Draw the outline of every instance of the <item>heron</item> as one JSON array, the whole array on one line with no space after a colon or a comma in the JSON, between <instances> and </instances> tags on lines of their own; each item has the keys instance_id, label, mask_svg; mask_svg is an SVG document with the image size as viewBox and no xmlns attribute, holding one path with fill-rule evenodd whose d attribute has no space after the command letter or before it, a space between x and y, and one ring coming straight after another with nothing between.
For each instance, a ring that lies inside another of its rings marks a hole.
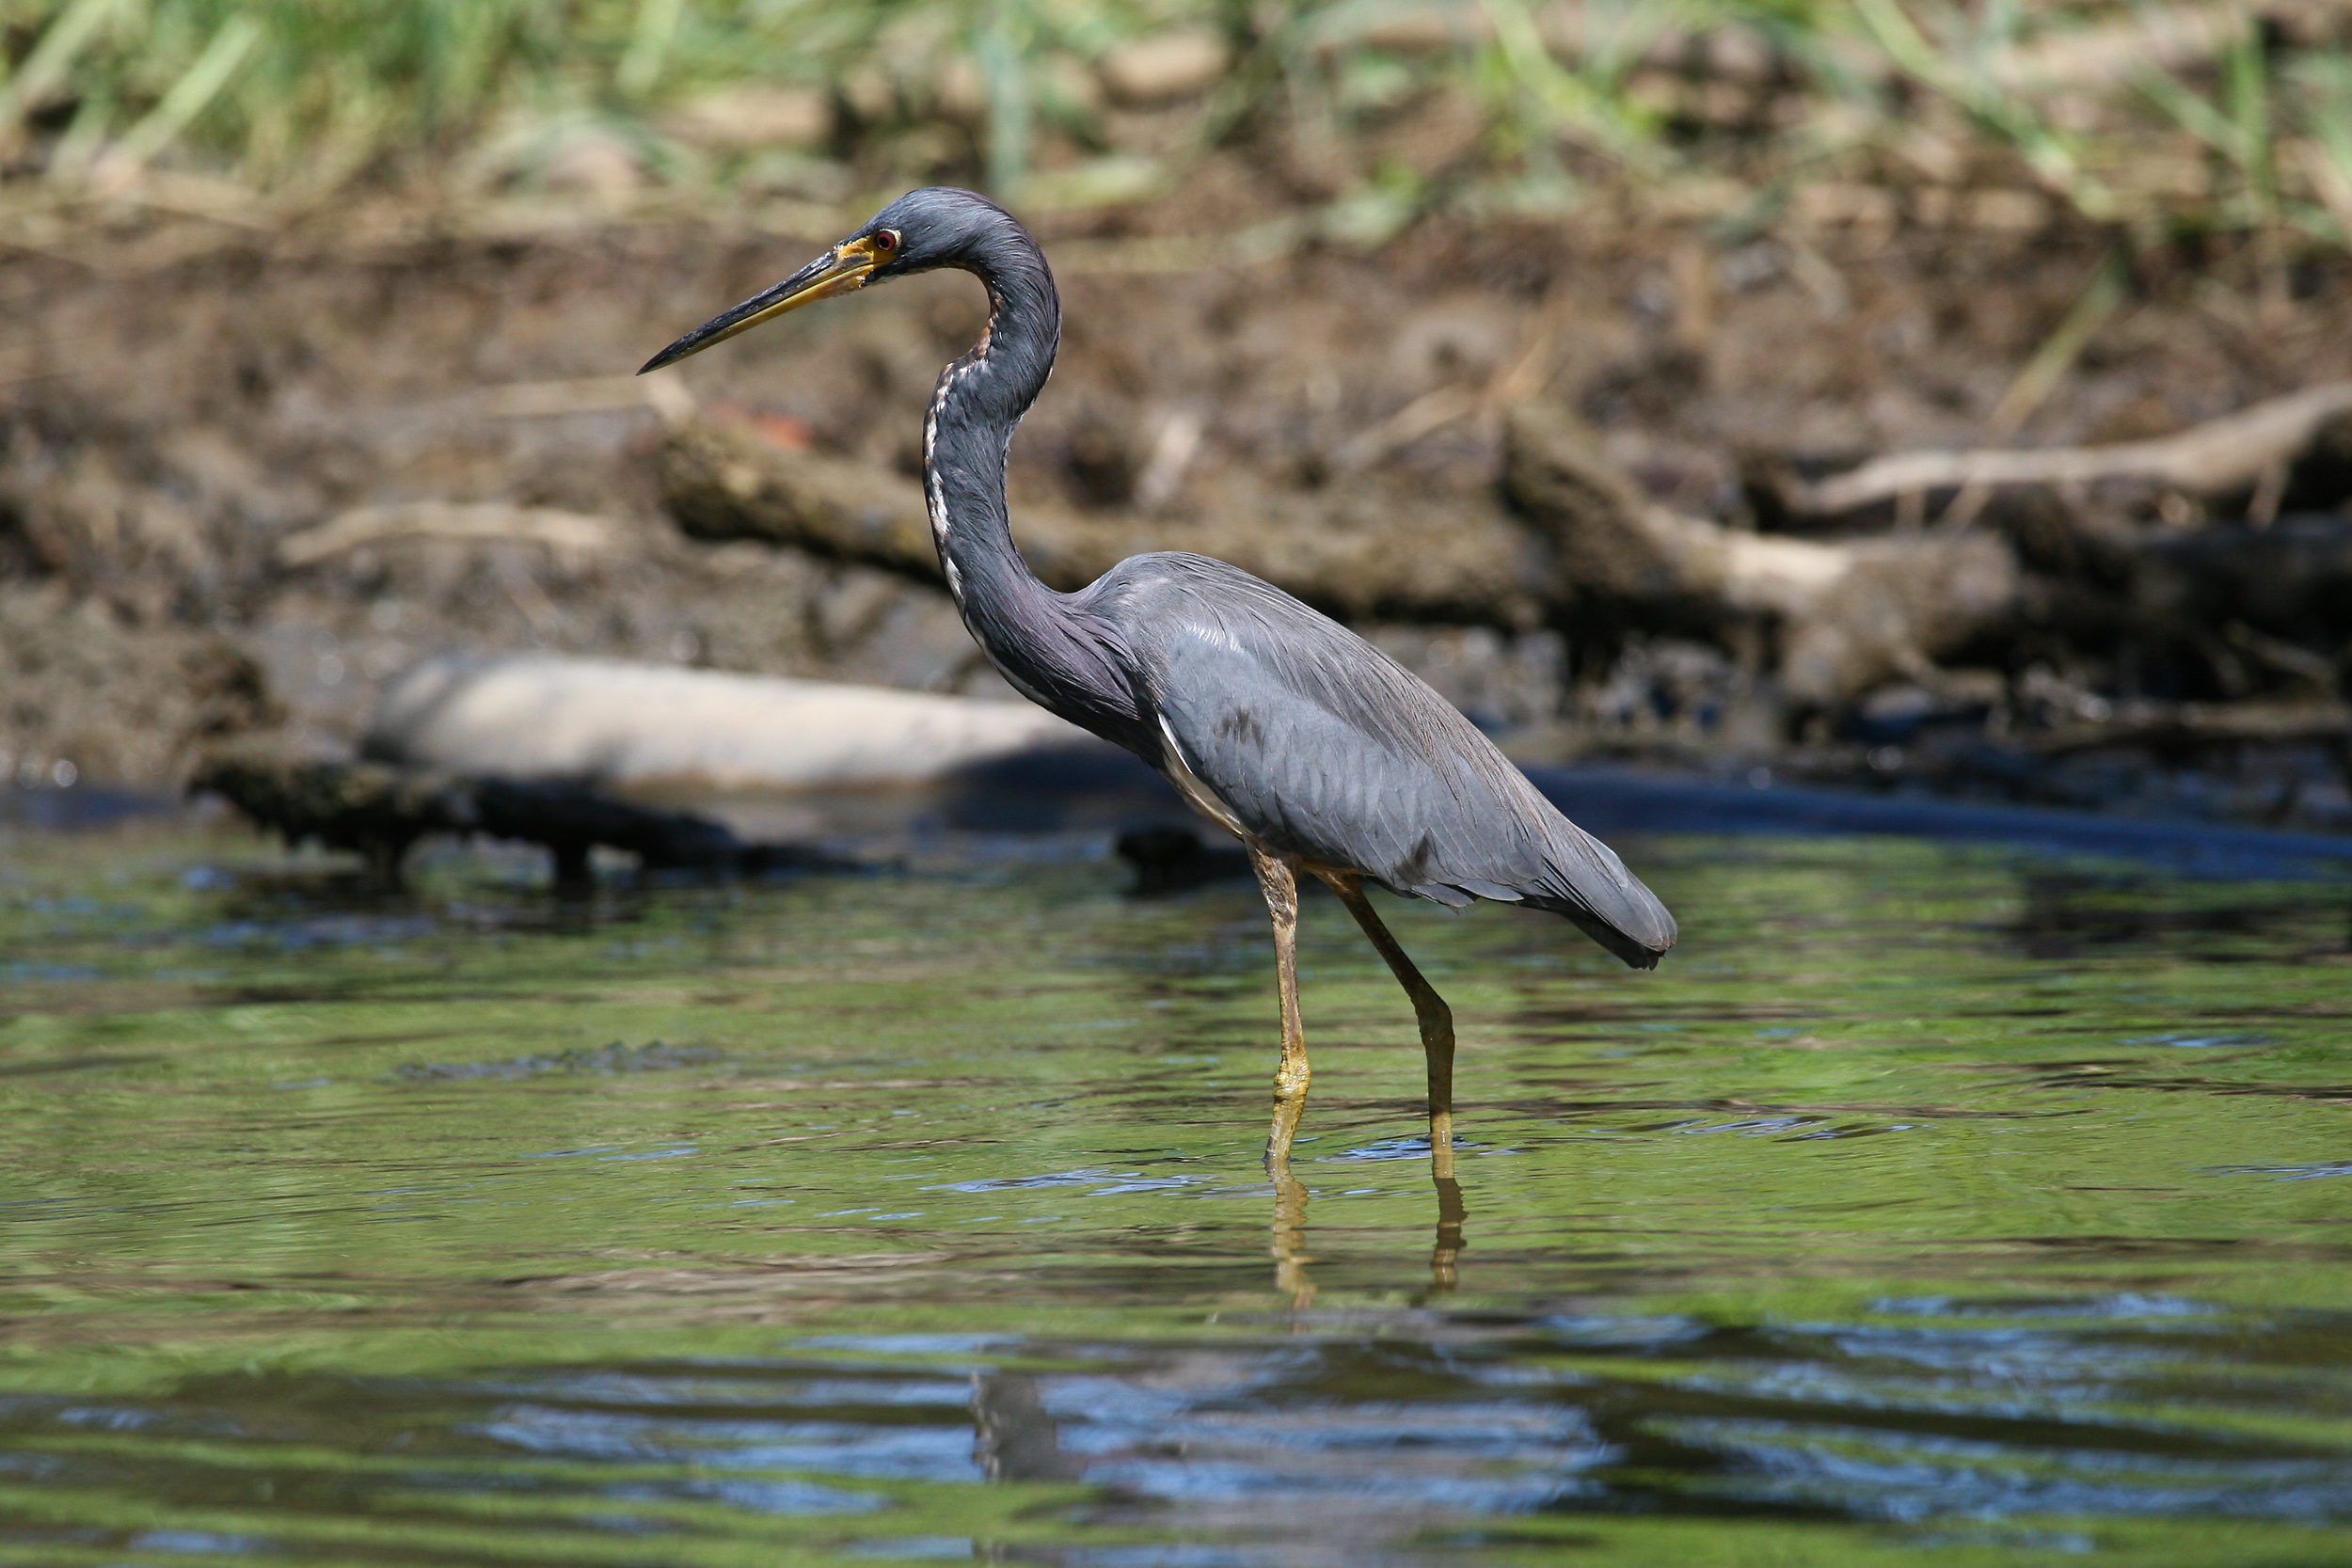
<instances>
[{"instance_id":1,"label":"heron","mask_svg":"<svg viewBox=\"0 0 2352 1568\"><path fill-rule=\"evenodd\" d=\"M1337 895L1412 1002L1425 1058L1433 1174L1453 1184L1453 1014L1367 900L1368 884L1457 910L1486 899L1562 915L1630 967L1651 969L1678 938L1674 917L1608 847L1569 822L1482 733L1429 686L1346 627L1256 577L1217 560L1180 550L1136 555L1072 594L1048 589L1025 565L1009 529L1005 467L1015 429L1043 388L1058 351L1062 308L1042 248L1004 208L971 191L934 186L906 194L799 271L675 341L642 367L657 371L803 307L899 277L948 267L975 274L986 292L990 315L975 347L946 366L924 419L923 494L947 588L971 636L1013 688L1029 700L1136 755L1162 774L1188 804L1245 845L1271 918L1281 1038L1266 1160L1284 1174L1311 1077L1298 994L1296 953L1299 877L1318 879Z\"/></svg>"}]
</instances>

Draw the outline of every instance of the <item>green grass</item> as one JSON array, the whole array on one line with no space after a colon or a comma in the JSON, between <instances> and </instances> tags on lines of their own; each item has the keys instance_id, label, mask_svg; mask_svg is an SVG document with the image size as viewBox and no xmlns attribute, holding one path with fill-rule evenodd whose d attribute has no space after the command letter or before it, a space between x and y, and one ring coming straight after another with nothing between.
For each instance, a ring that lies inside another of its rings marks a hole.
<instances>
[{"instance_id":1,"label":"green grass","mask_svg":"<svg viewBox=\"0 0 2352 1568\"><path fill-rule=\"evenodd\" d=\"M2145 243L2214 232L2337 248L2352 240L2352 72L2337 38L2265 36L2260 21L2214 7L1910 0L1335 0L1282 6L1218 0L0 0L0 135L10 184L69 198L126 194L148 168L207 171L295 211L366 182L453 180L474 195L543 187L585 139L638 190L691 197L777 188L838 203L920 179L959 178L1035 206L1131 200L1169 187L1189 162L1235 138L1289 138L1337 170L1339 230L1376 239L1429 209L1570 211L1597 185L1702 189L1719 217L1754 226L1813 182L2023 189ZM1180 28L1224 38L1231 68L1139 128L1104 100L1099 68L1125 44ZM834 130L792 149L709 145L679 131L678 106L744 83L800 87L833 104ZM1384 150L1379 134L1442 99L1467 106L1481 133L1436 165Z\"/></svg>"}]
</instances>

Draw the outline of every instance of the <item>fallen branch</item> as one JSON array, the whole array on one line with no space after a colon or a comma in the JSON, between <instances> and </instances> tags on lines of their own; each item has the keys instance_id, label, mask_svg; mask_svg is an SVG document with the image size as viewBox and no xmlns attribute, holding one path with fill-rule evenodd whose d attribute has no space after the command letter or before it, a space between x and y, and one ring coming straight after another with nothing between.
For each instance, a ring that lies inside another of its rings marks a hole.
<instances>
[{"instance_id":1,"label":"fallen branch","mask_svg":"<svg viewBox=\"0 0 2352 1568\"><path fill-rule=\"evenodd\" d=\"M387 683L361 745L364 754L380 761L469 776L531 780L585 780L612 787L736 790L855 789L935 783L962 768L1021 754L1101 746L1072 724L1026 703L990 703L940 694L544 654L499 657L437 657L410 668Z\"/></svg>"},{"instance_id":2,"label":"fallen branch","mask_svg":"<svg viewBox=\"0 0 2352 1568\"><path fill-rule=\"evenodd\" d=\"M1044 582L1065 591L1082 587L1127 556L1160 549L1192 550L1230 562L1336 615L1524 627L1538 623L1544 607L1529 562L1527 533L1494 507L1371 482L1342 482L1313 492L1251 490L1247 474L1223 471L1195 521L1088 514L1058 505L1017 505L1013 526L1023 554ZM943 579L919 485L903 476L860 463L775 445L751 428L697 420L673 429L662 451L661 483L666 502L687 533L708 539L751 538L880 567L937 586Z\"/></svg>"},{"instance_id":3,"label":"fallen branch","mask_svg":"<svg viewBox=\"0 0 2352 1568\"><path fill-rule=\"evenodd\" d=\"M2219 496L2257 486L2310 448L2330 421L2352 413L2352 382L2342 381L2275 399L2164 437L2096 447L1906 452L1875 459L1850 472L1809 484L1788 484L1784 499L1793 511L1822 515L1847 513L1906 496L2031 485L2087 485L2117 480L2142 480L2200 496Z\"/></svg>"},{"instance_id":4,"label":"fallen branch","mask_svg":"<svg viewBox=\"0 0 2352 1568\"><path fill-rule=\"evenodd\" d=\"M834 863L820 853L791 846L745 844L722 823L693 814L652 808L607 796L578 781L475 778L373 762L307 756L276 743L254 741L208 755L190 781L190 792L215 792L254 823L279 833L289 845L309 841L359 854L378 885L398 887L406 853L419 839L433 833L474 834L542 845L552 851L557 885L577 887L589 879L589 851L599 845L635 854L644 869L740 873Z\"/></svg>"},{"instance_id":5,"label":"fallen branch","mask_svg":"<svg viewBox=\"0 0 2352 1568\"><path fill-rule=\"evenodd\" d=\"M465 400L473 413L491 418L522 420L643 410L651 411L666 423L675 423L691 416L696 406L692 395L675 371L664 370L640 375L590 376L549 381L508 383L483 388Z\"/></svg>"},{"instance_id":6,"label":"fallen branch","mask_svg":"<svg viewBox=\"0 0 2352 1568\"><path fill-rule=\"evenodd\" d=\"M410 504L357 508L280 540L278 558L287 567L304 567L350 550L397 538L536 545L561 555L584 556L613 553L620 547L614 525L607 519L554 509L519 507L497 503L470 504L419 502Z\"/></svg>"},{"instance_id":7,"label":"fallen branch","mask_svg":"<svg viewBox=\"0 0 2352 1568\"><path fill-rule=\"evenodd\" d=\"M2127 707L2109 719L2068 723L2026 736L2024 743L2033 752L2058 755L2121 745L2179 752L2218 745L2307 742L2341 743L2352 737L2352 708L2340 702L2287 703L2249 702L2231 704L2145 704Z\"/></svg>"},{"instance_id":8,"label":"fallen branch","mask_svg":"<svg viewBox=\"0 0 2352 1568\"><path fill-rule=\"evenodd\" d=\"M1932 657L2010 612L2021 584L2015 558L2004 541L1979 531L1830 544L1753 533L1654 506L1605 458L1596 436L1562 409L1531 404L1513 410L1506 423L1504 493L1558 549L1557 591L1569 616L1606 617L1646 629L1719 635L1742 623L1777 628L1782 686L1802 704L1835 706L1894 676L1934 682Z\"/></svg>"},{"instance_id":9,"label":"fallen branch","mask_svg":"<svg viewBox=\"0 0 2352 1568\"><path fill-rule=\"evenodd\" d=\"M1523 628L1548 621L1709 633L1744 621L1781 626L1785 685L1800 701L1835 706L1887 677L1932 678L1931 658L2009 610L2018 584L2014 560L2004 541L1984 532L1839 545L1756 534L1653 506L1571 416L1545 404L1521 404L1506 419L1504 493L1518 518L1483 498L1419 496L1398 485L1342 481L1321 491L1234 492L1204 499L1200 522L1099 517L1051 505L1020 508L1015 530L1025 558L1049 586L1075 590L1131 553L1185 548L1228 561L1342 618L1414 620ZM881 567L936 585L941 572L918 485L866 465L772 445L751 429L697 421L674 430L664 451L663 490L687 531L705 537L753 537Z\"/></svg>"}]
</instances>

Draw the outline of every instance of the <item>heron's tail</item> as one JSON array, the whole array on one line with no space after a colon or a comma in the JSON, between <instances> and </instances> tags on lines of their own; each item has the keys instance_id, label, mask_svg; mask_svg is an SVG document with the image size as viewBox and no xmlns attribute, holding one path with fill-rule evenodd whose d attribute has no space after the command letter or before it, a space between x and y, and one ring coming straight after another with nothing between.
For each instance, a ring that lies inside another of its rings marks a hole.
<instances>
[{"instance_id":1,"label":"heron's tail","mask_svg":"<svg viewBox=\"0 0 2352 1568\"><path fill-rule=\"evenodd\" d=\"M1677 921L1660 899L1626 868L1619 857L1605 845L1561 816L1552 827L1543 875L1520 890L1525 904L1563 915L1631 968L1652 970L1679 939Z\"/></svg>"}]
</instances>

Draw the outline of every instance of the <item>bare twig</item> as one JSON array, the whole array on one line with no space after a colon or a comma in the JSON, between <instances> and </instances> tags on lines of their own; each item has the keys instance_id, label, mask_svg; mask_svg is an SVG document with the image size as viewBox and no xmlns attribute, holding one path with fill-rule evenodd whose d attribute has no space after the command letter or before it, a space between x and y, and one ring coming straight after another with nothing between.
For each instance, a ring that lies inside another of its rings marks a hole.
<instances>
[{"instance_id":1,"label":"bare twig","mask_svg":"<svg viewBox=\"0 0 2352 1568\"><path fill-rule=\"evenodd\" d=\"M1482 388L1451 384L1416 397L1381 423L1349 440L1335 455L1335 466L1343 471L1373 466L1397 451L1463 419L1504 410L1539 393L1556 368L1558 324L1553 310L1546 309L1527 348L1516 360L1499 370Z\"/></svg>"},{"instance_id":2,"label":"bare twig","mask_svg":"<svg viewBox=\"0 0 2352 1568\"><path fill-rule=\"evenodd\" d=\"M1845 513L1909 495L1973 487L2085 484L2122 479L2146 479L2201 496L2254 485L2272 466L2293 459L2327 420L2352 411L2352 381L2322 385L2158 438L2096 447L2071 447L2024 451L1922 451L1892 454L1820 483L1793 486L1788 500L1795 510L1822 515Z\"/></svg>"},{"instance_id":3,"label":"bare twig","mask_svg":"<svg viewBox=\"0 0 2352 1568\"><path fill-rule=\"evenodd\" d=\"M2011 436L2040 406L2068 372L2090 340L2125 299L2125 270L2120 252L2102 261L2087 288L2011 384L1987 419L1989 429L1998 439Z\"/></svg>"},{"instance_id":4,"label":"bare twig","mask_svg":"<svg viewBox=\"0 0 2352 1568\"><path fill-rule=\"evenodd\" d=\"M2036 752L2058 754L2127 744L2231 744L2328 740L2352 735L2352 711L2337 702L2249 703L2161 705L2130 710L2107 720L2065 724L2028 737L2027 744Z\"/></svg>"},{"instance_id":5,"label":"bare twig","mask_svg":"<svg viewBox=\"0 0 2352 1568\"><path fill-rule=\"evenodd\" d=\"M305 566L360 546L400 537L477 542L533 544L565 555L609 554L619 547L616 528L607 519L552 509L517 507L497 503L471 505L422 501L412 504L355 509L281 540L278 550L281 562L290 567Z\"/></svg>"},{"instance_id":6,"label":"bare twig","mask_svg":"<svg viewBox=\"0 0 2352 1568\"><path fill-rule=\"evenodd\" d=\"M485 388L469 400L480 413L491 418L532 419L649 409L668 423L679 422L695 412L693 397L675 372L660 371L649 374L582 377L549 381L511 383Z\"/></svg>"}]
</instances>

